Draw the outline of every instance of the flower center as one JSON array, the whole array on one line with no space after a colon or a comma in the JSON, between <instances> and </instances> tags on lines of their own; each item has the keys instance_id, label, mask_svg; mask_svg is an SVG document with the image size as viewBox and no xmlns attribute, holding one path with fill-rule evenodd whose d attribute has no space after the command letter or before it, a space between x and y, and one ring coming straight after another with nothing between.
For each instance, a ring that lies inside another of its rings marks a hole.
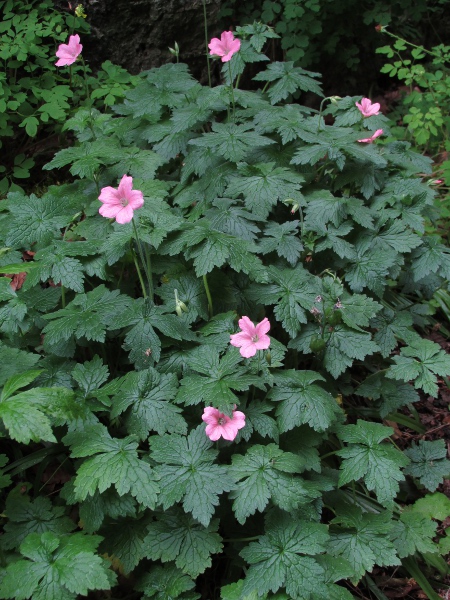
<instances>
[{"instance_id":1,"label":"flower center","mask_svg":"<svg viewBox=\"0 0 450 600\"><path fill-rule=\"evenodd\" d=\"M254 343L258 342L259 339L258 335L255 334L251 339L252 343Z\"/></svg>"},{"instance_id":2,"label":"flower center","mask_svg":"<svg viewBox=\"0 0 450 600\"><path fill-rule=\"evenodd\" d=\"M218 420L218 424L220 425L224 425L226 423L226 419L224 417L220 417Z\"/></svg>"},{"instance_id":3,"label":"flower center","mask_svg":"<svg viewBox=\"0 0 450 600\"><path fill-rule=\"evenodd\" d=\"M128 199L127 199L123 197L123 198L120 199L120 203L123 207L127 206L129 202L128 203Z\"/></svg>"}]
</instances>

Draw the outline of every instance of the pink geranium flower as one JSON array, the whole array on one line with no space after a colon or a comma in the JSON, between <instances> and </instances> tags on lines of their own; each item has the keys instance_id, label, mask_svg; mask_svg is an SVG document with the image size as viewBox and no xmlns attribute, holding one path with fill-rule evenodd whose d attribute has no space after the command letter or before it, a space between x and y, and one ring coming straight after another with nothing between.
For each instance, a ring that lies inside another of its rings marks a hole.
<instances>
[{"instance_id":1,"label":"pink geranium flower","mask_svg":"<svg viewBox=\"0 0 450 600\"><path fill-rule=\"evenodd\" d=\"M235 53L239 51L241 44L240 40L234 38L233 32L229 31L225 31L221 35L220 41L217 37L212 39L208 46L210 50L210 55L215 56L221 57L222 62L226 62L230 60Z\"/></svg>"},{"instance_id":2,"label":"pink geranium flower","mask_svg":"<svg viewBox=\"0 0 450 600\"><path fill-rule=\"evenodd\" d=\"M133 180L131 176L123 175L119 185L118 189L109 186L102 189L98 199L103 203L99 210L100 215L109 218L115 218L118 223L123 224L132 221L134 211L144 205L143 193L138 190L132 190L132 182Z\"/></svg>"},{"instance_id":3,"label":"pink geranium flower","mask_svg":"<svg viewBox=\"0 0 450 600\"><path fill-rule=\"evenodd\" d=\"M202 417L202 420L207 423L205 431L206 435L213 441L217 441L221 436L226 440L233 441L239 432L237 431L245 426L245 414L234 409L231 417L228 416L221 412L217 409L212 407L205 407Z\"/></svg>"},{"instance_id":4,"label":"pink geranium flower","mask_svg":"<svg viewBox=\"0 0 450 600\"><path fill-rule=\"evenodd\" d=\"M236 334L230 335L230 344L236 347L239 347L241 356L248 358L254 356L257 350L267 349L270 345L270 337L266 335L270 328L270 321L265 317L260 323L255 326L251 320L247 316L243 316L239 321L239 326L242 331Z\"/></svg>"},{"instance_id":5,"label":"pink geranium flower","mask_svg":"<svg viewBox=\"0 0 450 600\"><path fill-rule=\"evenodd\" d=\"M78 34L69 36L69 44L60 44L56 52L56 56L60 59L55 63L57 67L58 66L64 66L73 64L82 51L83 46L80 43L80 38Z\"/></svg>"},{"instance_id":6,"label":"pink geranium flower","mask_svg":"<svg viewBox=\"0 0 450 600\"><path fill-rule=\"evenodd\" d=\"M371 137L357 140L358 142L363 143L373 143L374 140L383 134L383 129L379 129L375 131L375 132Z\"/></svg>"},{"instance_id":7,"label":"pink geranium flower","mask_svg":"<svg viewBox=\"0 0 450 600\"><path fill-rule=\"evenodd\" d=\"M355 104L360 111L364 117L368 117L378 115L380 111L380 103L374 103L372 104L371 100L367 98L363 98L360 103L356 102Z\"/></svg>"}]
</instances>

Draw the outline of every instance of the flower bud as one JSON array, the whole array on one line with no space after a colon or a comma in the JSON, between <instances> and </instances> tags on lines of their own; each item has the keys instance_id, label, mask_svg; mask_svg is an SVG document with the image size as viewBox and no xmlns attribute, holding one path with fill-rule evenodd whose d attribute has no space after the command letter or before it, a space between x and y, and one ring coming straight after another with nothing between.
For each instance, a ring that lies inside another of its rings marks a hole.
<instances>
[{"instance_id":1,"label":"flower bud","mask_svg":"<svg viewBox=\"0 0 450 600\"><path fill-rule=\"evenodd\" d=\"M84 5L80 4L75 8L75 16L78 17L86 18L87 16L87 15L84 11L83 6Z\"/></svg>"}]
</instances>

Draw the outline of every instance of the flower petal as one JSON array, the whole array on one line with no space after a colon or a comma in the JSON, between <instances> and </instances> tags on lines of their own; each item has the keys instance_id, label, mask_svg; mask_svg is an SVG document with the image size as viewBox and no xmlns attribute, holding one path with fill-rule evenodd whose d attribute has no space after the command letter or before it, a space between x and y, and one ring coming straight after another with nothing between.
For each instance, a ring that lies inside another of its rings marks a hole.
<instances>
[{"instance_id":1,"label":"flower petal","mask_svg":"<svg viewBox=\"0 0 450 600\"><path fill-rule=\"evenodd\" d=\"M98 198L101 202L111 204L116 204L121 206L120 202L120 198L116 189L110 186L108 186L101 189L100 195Z\"/></svg>"},{"instance_id":2,"label":"flower petal","mask_svg":"<svg viewBox=\"0 0 450 600\"><path fill-rule=\"evenodd\" d=\"M270 321L266 318L264 318L261 322L257 324L255 329L256 331L256 336L257 334L259 338L260 337L265 334L270 330Z\"/></svg>"},{"instance_id":3,"label":"flower petal","mask_svg":"<svg viewBox=\"0 0 450 600\"><path fill-rule=\"evenodd\" d=\"M245 344L251 343L252 338L251 337L248 333L244 332L238 332L240 333L232 334L230 336L230 344L236 347L240 347Z\"/></svg>"},{"instance_id":4,"label":"flower petal","mask_svg":"<svg viewBox=\"0 0 450 600\"><path fill-rule=\"evenodd\" d=\"M222 435L221 426L216 425L208 424L205 429L205 434L209 437L211 441L217 441L221 436Z\"/></svg>"},{"instance_id":5,"label":"flower petal","mask_svg":"<svg viewBox=\"0 0 450 600\"><path fill-rule=\"evenodd\" d=\"M126 206L121 208L121 210L117 213L116 220L117 223L122 224L128 223L132 220L133 216L133 208L129 205Z\"/></svg>"},{"instance_id":6,"label":"flower petal","mask_svg":"<svg viewBox=\"0 0 450 600\"><path fill-rule=\"evenodd\" d=\"M104 217L107 218L115 218L118 213L121 209L122 207L117 205L111 204L103 204L99 209L99 214Z\"/></svg>"},{"instance_id":7,"label":"flower petal","mask_svg":"<svg viewBox=\"0 0 450 600\"><path fill-rule=\"evenodd\" d=\"M240 329L248 334L252 337L256 334L256 329L252 321L247 316L243 316L238 322Z\"/></svg>"},{"instance_id":8,"label":"flower petal","mask_svg":"<svg viewBox=\"0 0 450 600\"><path fill-rule=\"evenodd\" d=\"M221 434L224 439L229 441L233 441L236 437L238 432L238 429L234 424L231 420L231 422L225 424L225 425L221 426Z\"/></svg>"}]
</instances>

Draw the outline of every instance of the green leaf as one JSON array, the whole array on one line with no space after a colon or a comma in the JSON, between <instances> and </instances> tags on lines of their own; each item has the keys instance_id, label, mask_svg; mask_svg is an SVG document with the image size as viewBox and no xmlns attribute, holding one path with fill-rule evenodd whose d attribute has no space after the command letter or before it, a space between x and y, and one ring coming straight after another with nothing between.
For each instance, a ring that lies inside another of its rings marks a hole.
<instances>
[{"instance_id":1,"label":"green leaf","mask_svg":"<svg viewBox=\"0 0 450 600\"><path fill-rule=\"evenodd\" d=\"M213 351L209 345L197 349L190 353L187 362L191 369L200 374L194 374L183 377L176 399L176 403L183 403L187 406L202 403L213 406L221 411L231 415L234 404L239 404L239 398L233 391L247 391L253 384L260 389L265 389L264 384L258 376L248 373L248 368L238 364L242 362L242 358L237 350L229 352L220 359L217 350Z\"/></svg>"},{"instance_id":2,"label":"green leaf","mask_svg":"<svg viewBox=\"0 0 450 600\"><path fill-rule=\"evenodd\" d=\"M259 247L262 254L267 254L275 251L277 255L285 258L294 267L299 259L303 250L303 246L298 237L298 226L299 222L295 220L291 222L286 222L282 224L274 223L269 223L265 229L264 233L265 237L261 239Z\"/></svg>"},{"instance_id":3,"label":"green leaf","mask_svg":"<svg viewBox=\"0 0 450 600\"><path fill-rule=\"evenodd\" d=\"M85 431L70 433L64 437L64 442L71 447L73 457L91 457L83 462L77 472L74 484L77 500L83 500L88 496L92 496L97 489L102 492L109 488L114 486L120 496L130 492L141 505L154 509L159 488L155 480L155 475L147 462L139 459L137 451L138 445L133 436L121 439L112 438L105 427L100 425L86 427Z\"/></svg>"},{"instance_id":4,"label":"green leaf","mask_svg":"<svg viewBox=\"0 0 450 600\"><path fill-rule=\"evenodd\" d=\"M57 535L71 532L76 526L74 522L68 517L64 515L64 507L52 506L50 499L43 497L37 497L32 501L28 495L22 493L21 485L10 492L6 501L6 509L5 511L8 521L4 526L4 533L1 539L1 545L5 550L18 548L27 536L31 533L41 534L49 531Z\"/></svg>"},{"instance_id":5,"label":"green leaf","mask_svg":"<svg viewBox=\"0 0 450 600\"><path fill-rule=\"evenodd\" d=\"M276 410L277 421L281 433L285 432L303 424L307 424L317 431L326 431L336 419L336 415L340 412L338 404L330 394L314 383L316 380L325 381L322 376L312 371L304 371L286 370L275 374L274 380L275 386L269 393L269 397L272 401L280 402Z\"/></svg>"},{"instance_id":6,"label":"green leaf","mask_svg":"<svg viewBox=\"0 0 450 600\"><path fill-rule=\"evenodd\" d=\"M241 551L241 555L250 565L244 583L242 592L244 596L256 589L260 596L270 591L275 592L284 586L289 595L298 600L313 597L323 589L324 577L324 570L314 558L306 555L314 555L325 551L328 538L327 527L321 524L297 520L293 522L289 517L271 524L266 531L266 535L260 537L259 541L252 543Z\"/></svg>"},{"instance_id":7,"label":"green leaf","mask_svg":"<svg viewBox=\"0 0 450 600\"><path fill-rule=\"evenodd\" d=\"M0 358L2 366L0 373L0 385L4 385L9 378L17 374L21 374L33 368L42 356L38 354L29 353L19 349L6 346L0 340Z\"/></svg>"},{"instance_id":8,"label":"green leaf","mask_svg":"<svg viewBox=\"0 0 450 600\"><path fill-rule=\"evenodd\" d=\"M136 589L145 593L145 598L152 598L155 600L173 600L183 596L183 594L195 588L195 582L176 567L172 565L163 566L155 566L141 578ZM188 598L197 598L198 594L190 594Z\"/></svg>"},{"instance_id":9,"label":"green leaf","mask_svg":"<svg viewBox=\"0 0 450 600\"><path fill-rule=\"evenodd\" d=\"M300 200L302 197L299 191L304 178L290 169L275 166L275 163L262 163L250 165L242 163L238 165L236 174L231 176L226 191L227 197L236 198L241 195L244 197L246 208L259 217L266 219L269 213L278 201L282 201L289 198Z\"/></svg>"},{"instance_id":10,"label":"green leaf","mask_svg":"<svg viewBox=\"0 0 450 600\"><path fill-rule=\"evenodd\" d=\"M225 466L213 464L218 452L211 449L212 444L206 435L202 425L185 437L177 435L154 437L149 439L152 459L158 463L156 471L161 481L161 489L159 500L163 506L164 510L183 500L183 508L206 527L210 522L215 509L219 502L219 496L225 491L229 491L233 488L234 483Z\"/></svg>"},{"instance_id":11,"label":"green leaf","mask_svg":"<svg viewBox=\"0 0 450 600\"><path fill-rule=\"evenodd\" d=\"M406 456L410 459L411 463L405 468L404 473L413 477L418 478L421 484L431 491L435 491L445 478L450 477L450 461L446 459L447 453L447 449L444 440L431 441L419 440L417 444L413 443L411 447L405 451Z\"/></svg>"},{"instance_id":12,"label":"green leaf","mask_svg":"<svg viewBox=\"0 0 450 600\"><path fill-rule=\"evenodd\" d=\"M77 364L72 373L73 378L84 392L86 398L91 392L96 390L108 379L109 373L108 367L104 365L102 360L99 356L95 355L91 361L87 361L83 364Z\"/></svg>"},{"instance_id":13,"label":"green leaf","mask_svg":"<svg viewBox=\"0 0 450 600\"><path fill-rule=\"evenodd\" d=\"M190 140L190 144L205 148L209 148L226 159L237 163L245 159L248 154L256 147L269 145L276 142L272 139L262 136L254 132L252 124L246 124L238 125L234 123L212 123L211 127L212 133L205 133L199 138Z\"/></svg>"},{"instance_id":14,"label":"green leaf","mask_svg":"<svg viewBox=\"0 0 450 600\"><path fill-rule=\"evenodd\" d=\"M186 422L181 415L182 409L170 403L176 395L178 387L178 382L175 374L162 375L151 367L137 373L130 373L125 376L119 392L113 399L111 417L114 418L128 409L125 421L128 432L136 435L142 440L146 439L150 431L155 431L160 435L167 433L173 433L186 434L187 430Z\"/></svg>"},{"instance_id":15,"label":"green leaf","mask_svg":"<svg viewBox=\"0 0 450 600\"><path fill-rule=\"evenodd\" d=\"M437 380L436 375L443 376L450 375L450 357L441 349L439 345L429 340L424 339L420 339L401 349L400 354L392 357L395 363L389 367L386 376L392 379L407 381L414 380L414 387L423 389L428 394L437 397L438 391Z\"/></svg>"},{"instance_id":16,"label":"green leaf","mask_svg":"<svg viewBox=\"0 0 450 600\"><path fill-rule=\"evenodd\" d=\"M111 586L111 575L108 571L108 567L100 556L96 555L94 551L101 538L94 536L86 536L81 533L74 533L60 538L51 532L47 532L41 535L34 533L30 534L22 544L20 550L25 559L19 560L9 565L6 570L6 574L0 586L0 597L21 600L30 597L34 600L74 600L79 595L87 595L90 590L108 590ZM16 588L20 581L20 591Z\"/></svg>"},{"instance_id":17,"label":"green leaf","mask_svg":"<svg viewBox=\"0 0 450 600\"><path fill-rule=\"evenodd\" d=\"M399 489L398 482L405 479L399 468L408 465L409 461L399 450L388 444L381 444L382 440L393 434L392 428L376 423L372 423L358 420L357 424L345 426L339 433L339 437L350 445L336 453L343 458L339 480L339 485L342 486L352 481L364 480L368 489L375 492L380 503L385 506L390 506Z\"/></svg>"},{"instance_id":18,"label":"green leaf","mask_svg":"<svg viewBox=\"0 0 450 600\"><path fill-rule=\"evenodd\" d=\"M259 73L253 79L257 81L266 81L272 84L269 88L268 93L271 103L276 105L280 100L284 100L291 94L299 90L307 92L312 92L320 96L323 95L320 85L316 80L320 74L305 70L300 67L294 67L294 61L289 62L274 62L269 65L265 71Z\"/></svg>"},{"instance_id":19,"label":"green leaf","mask_svg":"<svg viewBox=\"0 0 450 600\"><path fill-rule=\"evenodd\" d=\"M328 545L328 552L332 555L346 559L352 567L352 580L355 584L366 571L371 571L375 565L399 565L400 561L397 556L394 545L389 539L392 523L390 516L387 512L379 514L364 513L357 507L348 505L340 508L338 515L332 522L330 530L331 539Z\"/></svg>"},{"instance_id":20,"label":"green leaf","mask_svg":"<svg viewBox=\"0 0 450 600\"><path fill-rule=\"evenodd\" d=\"M290 336L294 337L301 328L301 324L307 322L307 314L314 303L314 299L321 291L318 279L309 274L300 264L292 269L281 269L270 266L268 270L271 283L267 285L253 285L249 287L248 294L250 298L262 304L267 305L275 304L274 314L277 320L282 322L283 327Z\"/></svg>"},{"instance_id":21,"label":"green leaf","mask_svg":"<svg viewBox=\"0 0 450 600\"><path fill-rule=\"evenodd\" d=\"M303 462L297 455L282 451L276 444L268 444L267 446L255 445L248 450L245 456L235 455L232 458L231 476L235 478L238 484L235 490L230 494L230 498L234 499L233 510L239 523L243 524L248 517L258 511L263 512L270 499L283 510L290 511L320 495L319 491L310 489L302 479L292 475L303 470Z\"/></svg>"},{"instance_id":22,"label":"green leaf","mask_svg":"<svg viewBox=\"0 0 450 600\"><path fill-rule=\"evenodd\" d=\"M411 404L419 400L419 395L410 384L400 383L389 380L384 372L379 372L369 376L357 389L356 393L365 397L377 400L381 398L380 413L381 417L385 417L390 413L394 412L399 408L407 404Z\"/></svg>"},{"instance_id":23,"label":"green leaf","mask_svg":"<svg viewBox=\"0 0 450 600\"><path fill-rule=\"evenodd\" d=\"M198 523L190 516L177 509L172 509L159 516L158 520L150 525L148 534L144 542L147 549L147 557L153 560L159 560L163 562L174 561L177 567L194 578L205 571L205 569L211 566L211 554L218 554L222 549L221 538L217 531L219 524L219 520L214 520L206 527Z\"/></svg>"},{"instance_id":24,"label":"green leaf","mask_svg":"<svg viewBox=\"0 0 450 600\"><path fill-rule=\"evenodd\" d=\"M101 166L108 165L118 162L123 158L123 152L121 148L111 143L111 140L97 140L99 141L86 142L79 146L64 149L57 152L53 160L42 167L46 170L58 169L71 164L70 172L73 176L77 175L81 178L93 179Z\"/></svg>"},{"instance_id":25,"label":"green leaf","mask_svg":"<svg viewBox=\"0 0 450 600\"><path fill-rule=\"evenodd\" d=\"M424 515L431 518L443 521L447 518L450 513L450 499L442 493L438 492L431 494L427 494L425 497L421 498L415 502L411 509L413 511Z\"/></svg>"},{"instance_id":26,"label":"green leaf","mask_svg":"<svg viewBox=\"0 0 450 600\"><path fill-rule=\"evenodd\" d=\"M6 381L0 396L0 402L4 402L11 396L19 389L25 387L35 380L42 372L42 370L32 370L27 372L15 375Z\"/></svg>"},{"instance_id":27,"label":"green leaf","mask_svg":"<svg viewBox=\"0 0 450 600\"><path fill-rule=\"evenodd\" d=\"M400 558L412 555L417 551L424 553L436 553L438 549L437 545L433 542L432 538L436 535L437 523L426 517L418 513L410 511L404 510L400 516L400 519L393 524L392 531L392 540Z\"/></svg>"},{"instance_id":28,"label":"green leaf","mask_svg":"<svg viewBox=\"0 0 450 600\"><path fill-rule=\"evenodd\" d=\"M73 336L101 342L105 340L107 330L120 328L121 324L120 320L124 314L126 315L132 303L132 299L127 296L120 294L119 290L108 291L103 284L86 294L78 294L65 308L43 316L50 321L43 330L46 335L46 342L50 344L57 343L63 340L68 340Z\"/></svg>"},{"instance_id":29,"label":"green leaf","mask_svg":"<svg viewBox=\"0 0 450 600\"><path fill-rule=\"evenodd\" d=\"M388 357L393 349L396 347L399 339L408 343L412 343L419 337L413 329L413 320L410 311L395 311L385 308L381 314L372 320L371 325L378 330L374 335L374 340L379 346L383 357Z\"/></svg>"},{"instance_id":30,"label":"green leaf","mask_svg":"<svg viewBox=\"0 0 450 600\"><path fill-rule=\"evenodd\" d=\"M102 528L102 534L104 538L99 550L107 553L109 559L111 559L115 565L119 562L120 567L125 574L129 574L139 563L146 555L147 550L145 542L145 538L147 534L147 527L150 521L150 516L139 518L116 518L112 524Z\"/></svg>"}]
</instances>

